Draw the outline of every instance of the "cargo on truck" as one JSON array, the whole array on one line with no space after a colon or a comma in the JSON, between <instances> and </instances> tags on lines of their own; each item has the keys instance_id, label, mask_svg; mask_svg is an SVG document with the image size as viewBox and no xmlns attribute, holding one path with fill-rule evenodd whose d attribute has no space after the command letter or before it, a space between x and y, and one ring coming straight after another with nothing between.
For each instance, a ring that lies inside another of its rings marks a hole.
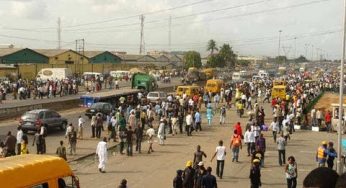
<instances>
[{"instance_id":1,"label":"cargo on truck","mask_svg":"<svg viewBox=\"0 0 346 188\"><path fill-rule=\"evenodd\" d=\"M132 77L132 88L135 89L142 89L148 91L152 91L158 88L157 82L154 76L144 73L135 73Z\"/></svg>"}]
</instances>

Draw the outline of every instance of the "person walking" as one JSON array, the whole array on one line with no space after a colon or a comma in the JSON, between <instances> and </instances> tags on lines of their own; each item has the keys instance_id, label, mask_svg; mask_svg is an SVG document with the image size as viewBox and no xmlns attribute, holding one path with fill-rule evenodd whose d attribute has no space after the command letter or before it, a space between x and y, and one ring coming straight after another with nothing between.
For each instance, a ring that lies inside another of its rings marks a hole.
<instances>
[{"instance_id":1,"label":"person walking","mask_svg":"<svg viewBox=\"0 0 346 188\"><path fill-rule=\"evenodd\" d=\"M116 132L118 131L116 131L118 127L118 124L117 119L115 115L114 114L111 118L110 122L111 124L111 132L108 139L109 142L112 138L115 143L116 141Z\"/></svg>"},{"instance_id":2,"label":"person walking","mask_svg":"<svg viewBox=\"0 0 346 188\"><path fill-rule=\"evenodd\" d=\"M201 115L198 109L197 109L194 115L195 122L196 126L196 131L202 131L201 125L201 121L202 121Z\"/></svg>"},{"instance_id":3,"label":"person walking","mask_svg":"<svg viewBox=\"0 0 346 188\"><path fill-rule=\"evenodd\" d=\"M258 148L258 149L262 154L261 163L261 167L264 167L265 152L266 150L266 141L264 137L263 133L261 133L259 138L256 141L256 148Z\"/></svg>"},{"instance_id":4,"label":"person walking","mask_svg":"<svg viewBox=\"0 0 346 188\"><path fill-rule=\"evenodd\" d=\"M272 130L273 140L274 138L274 143L276 143L277 133L278 135L279 129L279 123L277 122L277 118L274 118L274 119L271 123L269 128Z\"/></svg>"},{"instance_id":5,"label":"person walking","mask_svg":"<svg viewBox=\"0 0 346 188\"><path fill-rule=\"evenodd\" d=\"M98 166L99 172L104 173L105 173L105 167L107 160L108 156L107 147L107 138L105 137L104 136L103 140L98 143L96 150L96 154L98 158L99 162Z\"/></svg>"},{"instance_id":6,"label":"person walking","mask_svg":"<svg viewBox=\"0 0 346 188\"><path fill-rule=\"evenodd\" d=\"M158 133L157 138L158 136L159 141L159 145L164 145L165 131L165 124L163 119L161 119L159 124Z\"/></svg>"},{"instance_id":7,"label":"person walking","mask_svg":"<svg viewBox=\"0 0 346 188\"><path fill-rule=\"evenodd\" d=\"M192 188L194 187L194 183L195 171L192 167L192 161L187 161L185 171L184 169L183 176L183 187L186 188Z\"/></svg>"},{"instance_id":8,"label":"person walking","mask_svg":"<svg viewBox=\"0 0 346 188\"><path fill-rule=\"evenodd\" d=\"M337 156L337 152L336 151L333 147L333 142L329 142L328 144L327 153L328 151L327 158L327 162L326 160L327 164L328 168L334 169L333 168L334 164L334 160Z\"/></svg>"},{"instance_id":9,"label":"person walking","mask_svg":"<svg viewBox=\"0 0 346 188\"><path fill-rule=\"evenodd\" d=\"M148 154L150 154L151 152L155 152L154 151L152 146L154 141L155 131L151 125L149 125L149 128L146 132L147 137L148 135L148 145L149 143Z\"/></svg>"},{"instance_id":10,"label":"person walking","mask_svg":"<svg viewBox=\"0 0 346 188\"><path fill-rule=\"evenodd\" d=\"M68 137L68 138L70 145L70 155L75 155L76 153L77 136L77 134L73 126L71 125L73 124L70 124L72 128L71 132L69 132Z\"/></svg>"},{"instance_id":11,"label":"person walking","mask_svg":"<svg viewBox=\"0 0 346 188\"><path fill-rule=\"evenodd\" d=\"M260 160L258 159L254 159L252 162L252 166L250 170L250 172L249 179L250 177L251 188L257 188L261 187L262 183L261 185L261 174L259 164L260 166Z\"/></svg>"},{"instance_id":12,"label":"person walking","mask_svg":"<svg viewBox=\"0 0 346 188\"><path fill-rule=\"evenodd\" d=\"M226 153L226 148L227 147L223 146L223 141L221 140L220 139L219 144L216 148L216 150L213 156L210 161L211 163L215 157L216 155L217 160L216 173L219 178L222 179L223 176L224 164Z\"/></svg>"},{"instance_id":13,"label":"person walking","mask_svg":"<svg viewBox=\"0 0 346 188\"><path fill-rule=\"evenodd\" d=\"M177 170L177 174L175 178L173 180L173 188L183 188L183 181L182 177L183 171L181 170Z\"/></svg>"},{"instance_id":14,"label":"person walking","mask_svg":"<svg viewBox=\"0 0 346 188\"><path fill-rule=\"evenodd\" d=\"M35 143L36 145L36 152L37 150L36 154L43 154L42 149L42 144L41 139L42 141L42 136L40 134L40 129L37 129L36 133L35 133L32 145L33 147Z\"/></svg>"},{"instance_id":15,"label":"person walking","mask_svg":"<svg viewBox=\"0 0 346 188\"><path fill-rule=\"evenodd\" d=\"M191 114L191 112L188 112L185 118L186 126L185 125L185 130L187 134L187 136L192 136L191 133L192 126L193 122L193 118Z\"/></svg>"},{"instance_id":16,"label":"person walking","mask_svg":"<svg viewBox=\"0 0 346 188\"><path fill-rule=\"evenodd\" d=\"M250 127L248 127L247 126L246 131L244 135L244 142L247 146L247 151L249 157L254 151L255 149L255 137L253 132L252 132Z\"/></svg>"},{"instance_id":17,"label":"person walking","mask_svg":"<svg viewBox=\"0 0 346 188\"><path fill-rule=\"evenodd\" d=\"M4 142L5 153L5 157L13 156L17 155L16 154L15 150L17 141L16 137L12 135L11 131L10 130L7 134L7 135Z\"/></svg>"},{"instance_id":18,"label":"person walking","mask_svg":"<svg viewBox=\"0 0 346 188\"><path fill-rule=\"evenodd\" d=\"M78 139L83 139L83 132L85 121L83 117L81 116L79 116L78 123Z\"/></svg>"},{"instance_id":19,"label":"person walking","mask_svg":"<svg viewBox=\"0 0 346 188\"><path fill-rule=\"evenodd\" d=\"M195 181L194 186L195 184L194 188L202 188L202 179L205 174L206 176L206 170L204 166L204 163L201 161L200 161L195 168Z\"/></svg>"},{"instance_id":20,"label":"person walking","mask_svg":"<svg viewBox=\"0 0 346 188\"><path fill-rule=\"evenodd\" d=\"M57 148L56 153L58 156L59 157L63 158L66 162L67 160L66 151L66 147L62 144L64 144L62 140L60 142L60 146Z\"/></svg>"},{"instance_id":21,"label":"person walking","mask_svg":"<svg viewBox=\"0 0 346 188\"><path fill-rule=\"evenodd\" d=\"M328 153L327 148L327 143L326 141L322 141L321 146L317 149L316 156L316 162L318 163L318 167L325 167L326 159Z\"/></svg>"},{"instance_id":22,"label":"person walking","mask_svg":"<svg viewBox=\"0 0 346 188\"><path fill-rule=\"evenodd\" d=\"M95 138L96 134L95 133L97 121L97 119L96 115L93 115L91 118L91 128L92 134L91 138Z\"/></svg>"},{"instance_id":23,"label":"person walking","mask_svg":"<svg viewBox=\"0 0 346 188\"><path fill-rule=\"evenodd\" d=\"M291 157L288 157L288 163L285 167L285 171L287 182L287 187L290 188L296 188L297 184L297 178L298 174L297 165L294 157L293 156L289 156Z\"/></svg>"},{"instance_id":24,"label":"person walking","mask_svg":"<svg viewBox=\"0 0 346 188\"><path fill-rule=\"evenodd\" d=\"M127 131L126 133L127 149L127 156L132 156L133 154L133 147L134 135L134 131L133 131L131 126L129 126Z\"/></svg>"},{"instance_id":25,"label":"person walking","mask_svg":"<svg viewBox=\"0 0 346 188\"><path fill-rule=\"evenodd\" d=\"M211 126L212 121L214 113L213 114L213 110L210 103L209 103L207 107L206 114L206 115L208 122L208 126Z\"/></svg>"},{"instance_id":26,"label":"person walking","mask_svg":"<svg viewBox=\"0 0 346 188\"><path fill-rule=\"evenodd\" d=\"M101 133L103 126L103 117L101 116L104 116L100 113L99 112L96 116L96 138L99 138L97 139L101 138Z\"/></svg>"},{"instance_id":27,"label":"person walking","mask_svg":"<svg viewBox=\"0 0 346 188\"><path fill-rule=\"evenodd\" d=\"M240 162L238 161L239 157L239 152L241 148L242 150L242 147L241 136L237 134L237 130L234 130L234 134L231 140L230 147L230 148L232 152L233 157L232 158L232 162L237 161L235 162Z\"/></svg>"},{"instance_id":28,"label":"person walking","mask_svg":"<svg viewBox=\"0 0 346 188\"><path fill-rule=\"evenodd\" d=\"M225 123L226 115L226 107L227 106L223 105L220 110L220 122L219 120L220 124L220 125Z\"/></svg>"},{"instance_id":29,"label":"person walking","mask_svg":"<svg viewBox=\"0 0 346 188\"><path fill-rule=\"evenodd\" d=\"M23 135L22 137L21 148L21 154L20 152L21 155L25 154L29 154L28 147L28 139L27 135Z\"/></svg>"},{"instance_id":30,"label":"person walking","mask_svg":"<svg viewBox=\"0 0 346 188\"><path fill-rule=\"evenodd\" d=\"M139 153L141 153L141 143L143 139L143 127L142 129L141 125L137 125L139 126L135 129L134 133L135 131L136 139L136 151Z\"/></svg>"},{"instance_id":31,"label":"person walking","mask_svg":"<svg viewBox=\"0 0 346 188\"><path fill-rule=\"evenodd\" d=\"M211 174L212 170L212 168L211 167L207 167L206 172L206 176L205 174L202 178L202 188L218 188L217 183L216 177Z\"/></svg>"},{"instance_id":32,"label":"person walking","mask_svg":"<svg viewBox=\"0 0 346 188\"><path fill-rule=\"evenodd\" d=\"M23 136L23 132L21 126L18 126L17 129L17 133L16 137L17 143L16 141L17 151L17 155L20 155L21 153L21 145L23 138L22 140Z\"/></svg>"},{"instance_id":33,"label":"person walking","mask_svg":"<svg viewBox=\"0 0 346 188\"><path fill-rule=\"evenodd\" d=\"M279 158L279 165L282 166L282 164L285 164L285 148L287 144L287 143L283 135L283 134L282 132L279 138L278 138L276 143L277 143L278 154Z\"/></svg>"},{"instance_id":34,"label":"person walking","mask_svg":"<svg viewBox=\"0 0 346 188\"><path fill-rule=\"evenodd\" d=\"M203 157L207 158L207 156L204 151L201 151L201 146L199 145L197 145L196 152L194 153L194 157L193 161L194 167L197 167L198 163L202 161L203 161Z\"/></svg>"}]
</instances>

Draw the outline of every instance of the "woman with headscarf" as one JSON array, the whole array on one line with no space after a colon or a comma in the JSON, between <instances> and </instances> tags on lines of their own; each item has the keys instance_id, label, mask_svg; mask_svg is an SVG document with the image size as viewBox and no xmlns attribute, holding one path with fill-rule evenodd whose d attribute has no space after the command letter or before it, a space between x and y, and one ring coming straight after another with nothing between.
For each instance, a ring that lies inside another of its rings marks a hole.
<instances>
[{"instance_id":1,"label":"woman with headscarf","mask_svg":"<svg viewBox=\"0 0 346 188\"><path fill-rule=\"evenodd\" d=\"M212 119L214 114L213 110L211 106L211 104L210 102L207 106L206 114L208 122L208 125L211 126Z\"/></svg>"}]
</instances>

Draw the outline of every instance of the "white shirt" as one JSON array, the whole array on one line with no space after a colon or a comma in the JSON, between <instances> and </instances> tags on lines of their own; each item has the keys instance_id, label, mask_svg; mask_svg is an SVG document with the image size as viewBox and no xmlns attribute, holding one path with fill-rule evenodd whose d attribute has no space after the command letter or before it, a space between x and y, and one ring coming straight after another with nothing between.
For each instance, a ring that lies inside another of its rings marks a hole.
<instances>
[{"instance_id":1,"label":"white shirt","mask_svg":"<svg viewBox=\"0 0 346 188\"><path fill-rule=\"evenodd\" d=\"M250 131L246 131L244 135L244 142L247 143L255 143L255 139L254 132Z\"/></svg>"},{"instance_id":2,"label":"white shirt","mask_svg":"<svg viewBox=\"0 0 346 188\"><path fill-rule=\"evenodd\" d=\"M17 132L17 144L20 144L22 142L23 132L24 131L20 130Z\"/></svg>"},{"instance_id":3,"label":"white shirt","mask_svg":"<svg viewBox=\"0 0 346 188\"><path fill-rule=\"evenodd\" d=\"M251 126L251 131L254 132L254 136L256 137L259 136L260 131L260 127L258 126Z\"/></svg>"},{"instance_id":4,"label":"white shirt","mask_svg":"<svg viewBox=\"0 0 346 188\"><path fill-rule=\"evenodd\" d=\"M217 146L216 149L216 156L217 160L225 160L225 153L226 149L225 146Z\"/></svg>"},{"instance_id":5,"label":"white shirt","mask_svg":"<svg viewBox=\"0 0 346 188\"><path fill-rule=\"evenodd\" d=\"M277 131L279 131L279 127L278 122L274 122L274 120L270 125L270 126L272 130L273 131L279 132Z\"/></svg>"},{"instance_id":6,"label":"white shirt","mask_svg":"<svg viewBox=\"0 0 346 188\"><path fill-rule=\"evenodd\" d=\"M83 127L83 126L85 122L85 121L81 116L78 120L78 125L79 127Z\"/></svg>"},{"instance_id":7,"label":"white shirt","mask_svg":"<svg viewBox=\"0 0 346 188\"><path fill-rule=\"evenodd\" d=\"M192 125L192 121L193 121L191 113L190 115L189 113L186 117L186 125Z\"/></svg>"}]
</instances>

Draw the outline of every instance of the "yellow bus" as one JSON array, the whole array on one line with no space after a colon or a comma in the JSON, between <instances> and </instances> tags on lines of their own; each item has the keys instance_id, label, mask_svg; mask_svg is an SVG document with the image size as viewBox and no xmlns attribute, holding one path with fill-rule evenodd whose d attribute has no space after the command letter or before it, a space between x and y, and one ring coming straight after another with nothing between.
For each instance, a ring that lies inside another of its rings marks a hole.
<instances>
[{"instance_id":1,"label":"yellow bus","mask_svg":"<svg viewBox=\"0 0 346 188\"><path fill-rule=\"evenodd\" d=\"M208 69L204 69L203 72L207 75L205 76L209 79L212 79L215 75L217 71L216 70L215 68L206 68Z\"/></svg>"},{"instance_id":2,"label":"yellow bus","mask_svg":"<svg viewBox=\"0 0 346 188\"><path fill-rule=\"evenodd\" d=\"M200 88L199 86L191 85L189 86L178 86L176 90L176 95L181 96L185 93L187 96L192 97L197 94L198 96L199 94Z\"/></svg>"},{"instance_id":3,"label":"yellow bus","mask_svg":"<svg viewBox=\"0 0 346 188\"><path fill-rule=\"evenodd\" d=\"M75 188L79 188L79 180L74 174L69 166L65 160L59 157L44 155L40 155L26 154L24 155L17 155L17 156L0 159L0 177L1 187L19 187L42 188L47 188L45 187L54 188L66 187Z\"/></svg>"},{"instance_id":4,"label":"yellow bus","mask_svg":"<svg viewBox=\"0 0 346 188\"><path fill-rule=\"evenodd\" d=\"M211 80L207 80L205 87L205 90L208 92L210 92L214 94L216 93L220 93L222 86L223 88L224 82L225 81L218 79L209 79Z\"/></svg>"},{"instance_id":5,"label":"yellow bus","mask_svg":"<svg viewBox=\"0 0 346 188\"><path fill-rule=\"evenodd\" d=\"M286 100L286 86L282 85L275 85L275 87L274 85L272 89L271 96L272 98L276 98L278 97L282 99L282 100Z\"/></svg>"}]
</instances>

